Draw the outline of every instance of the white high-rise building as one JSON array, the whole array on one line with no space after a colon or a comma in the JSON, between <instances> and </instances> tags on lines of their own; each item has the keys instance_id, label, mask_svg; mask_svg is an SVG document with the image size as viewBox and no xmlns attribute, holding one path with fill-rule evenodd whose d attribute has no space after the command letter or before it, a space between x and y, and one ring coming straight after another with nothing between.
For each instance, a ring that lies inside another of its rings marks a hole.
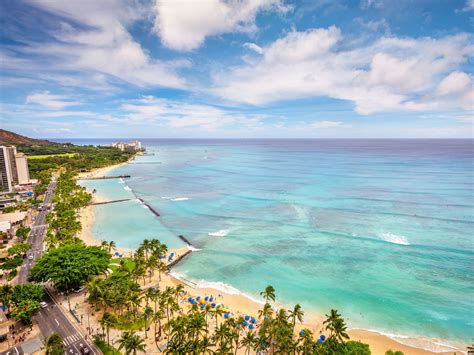
<instances>
[{"instance_id":1,"label":"white high-rise building","mask_svg":"<svg viewBox=\"0 0 474 355\"><path fill-rule=\"evenodd\" d=\"M0 191L12 191L15 185L23 184L27 184L30 182L27 158L23 153L18 153L15 146L0 146Z\"/></svg>"}]
</instances>

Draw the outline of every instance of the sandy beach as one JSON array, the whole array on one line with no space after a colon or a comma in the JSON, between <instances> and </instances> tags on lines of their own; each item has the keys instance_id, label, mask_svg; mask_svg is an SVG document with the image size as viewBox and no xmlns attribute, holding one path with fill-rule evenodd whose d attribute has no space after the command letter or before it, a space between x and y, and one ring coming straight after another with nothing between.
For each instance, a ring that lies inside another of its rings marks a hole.
<instances>
[{"instance_id":1,"label":"sandy beach","mask_svg":"<svg viewBox=\"0 0 474 355\"><path fill-rule=\"evenodd\" d=\"M212 296L216 298L217 303L221 303L234 314L249 315L257 317L261 304L241 294L235 294L212 288L202 288L187 280L181 280L173 275L173 272L161 275L161 282L155 274L151 281L141 286L148 287L160 285L160 287L173 286L179 284L183 284L188 295L195 296ZM420 348L403 344L389 337L379 333L361 329L353 329L348 332L352 340L357 340L369 344L373 354L384 354L389 349L402 351L406 354L430 354L434 353L449 354L462 354L462 352L455 352L454 350L443 352L438 349L429 347L436 345L431 341L420 339L404 339L404 343L410 341L411 344L417 344ZM80 219L82 226L82 230L79 237L88 245L100 245L101 241L100 236L93 235L92 230L92 226L94 222L94 206L87 206L80 211ZM298 329L305 328L311 329L316 335L323 331L323 324L324 316L305 313L305 323L297 326ZM112 166L95 170L91 172L83 173L79 177L96 177L103 176L107 173L123 164ZM89 313L88 306L85 301L78 297L77 308L86 314ZM173 250L176 258L190 250L186 247L177 250ZM148 342L150 352L156 352L156 347L153 341L149 337ZM101 202L105 200L100 194L95 193L93 197L93 202ZM119 247L116 249L127 256L131 251ZM119 332L113 336L119 337ZM425 349L432 349L433 351L423 350Z\"/></svg>"}]
</instances>

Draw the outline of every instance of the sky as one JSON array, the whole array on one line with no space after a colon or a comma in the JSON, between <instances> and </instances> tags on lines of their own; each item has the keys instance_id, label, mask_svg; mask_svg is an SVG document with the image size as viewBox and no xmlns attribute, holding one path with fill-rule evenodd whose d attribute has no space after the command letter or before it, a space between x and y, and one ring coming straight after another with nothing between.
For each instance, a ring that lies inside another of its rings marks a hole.
<instances>
[{"instance_id":1,"label":"sky","mask_svg":"<svg viewBox=\"0 0 474 355\"><path fill-rule=\"evenodd\" d=\"M473 112L474 0L300 0L1 0L0 5L0 127L36 138L390 138L473 138Z\"/></svg>"}]
</instances>

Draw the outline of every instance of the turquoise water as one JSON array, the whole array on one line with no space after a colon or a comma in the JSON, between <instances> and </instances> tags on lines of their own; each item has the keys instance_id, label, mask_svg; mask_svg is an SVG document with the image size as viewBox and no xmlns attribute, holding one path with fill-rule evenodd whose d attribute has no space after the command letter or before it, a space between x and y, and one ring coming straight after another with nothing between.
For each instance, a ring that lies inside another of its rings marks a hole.
<instances>
[{"instance_id":1,"label":"turquoise water","mask_svg":"<svg viewBox=\"0 0 474 355\"><path fill-rule=\"evenodd\" d=\"M468 343L474 338L474 247L473 243L474 209L473 160L472 141L461 140L353 141L348 140L292 141L177 141L144 141L147 151L156 155L139 157L136 161L112 172L132 174L125 185L116 180L88 182L87 186L110 198L126 198L134 195L126 186L157 209L163 215L159 220L137 201L99 206L93 231L103 239L112 239L122 246L135 248L143 238L157 237L172 247L183 246L176 235L183 234L199 249L174 270L195 281L236 288L254 297L269 283L276 288L279 301L285 304L301 303L308 312L325 313L332 307L340 310L351 326L413 336L424 336Z\"/></svg>"}]
</instances>

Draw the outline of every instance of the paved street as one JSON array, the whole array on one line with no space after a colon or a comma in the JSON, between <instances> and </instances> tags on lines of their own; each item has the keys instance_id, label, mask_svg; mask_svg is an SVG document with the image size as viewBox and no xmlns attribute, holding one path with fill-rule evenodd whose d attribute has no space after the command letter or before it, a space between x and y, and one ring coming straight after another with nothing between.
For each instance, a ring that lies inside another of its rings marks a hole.
<instances>
[{"instance_id":1,"label":"paved street","mask_svg":"<svg viewBox=\"0 0 474 355\"><path fill-rule=\"evenodd\" d=\"M32 245L32 250L27 254L33 256L33 259L25 259L24 263L21 268L18 276L17 283L26 283L27 281L29 271L32 266L34 262L41 254L43 250L43 243L46 232L47 232L46 217L49 212L49 207L51 204L56 186L56 181L52 180L49 185L42 206L48 206L43 208L38 214L34 223L32 229L28 238L28 242Z\"/></svg>"},{"instance_id":2,"label":"paved street","mask_svg":"<svg viewBox=\"0 0 474 355\"><path fill-rule=\"evenodd\" d=\"M101 352L94 346L90 342L85 340L77 326L68 319L61 308L54 294L53 288L49 285L45 285L46 294L43 300L47 303L48 307L40 309L35 317L43 337L45 338L54 333L58 333L63 339L63 343L67 354L100 354ZM32 227L32 230L28 238L28 242L32 245L32 249L28 255L33 255L32 259L26 258L19 274L17 283L27 283L28 273L34 262L42 254L44 238L47 232L46 217L49 211L56 186L56 181L52 180L48 187L42 206L48 206L40 211ZM17 354L23 354L20 343L17 346L10 349L7 352L1 353L10 355Z\"/></svg>"}]
</instances>

